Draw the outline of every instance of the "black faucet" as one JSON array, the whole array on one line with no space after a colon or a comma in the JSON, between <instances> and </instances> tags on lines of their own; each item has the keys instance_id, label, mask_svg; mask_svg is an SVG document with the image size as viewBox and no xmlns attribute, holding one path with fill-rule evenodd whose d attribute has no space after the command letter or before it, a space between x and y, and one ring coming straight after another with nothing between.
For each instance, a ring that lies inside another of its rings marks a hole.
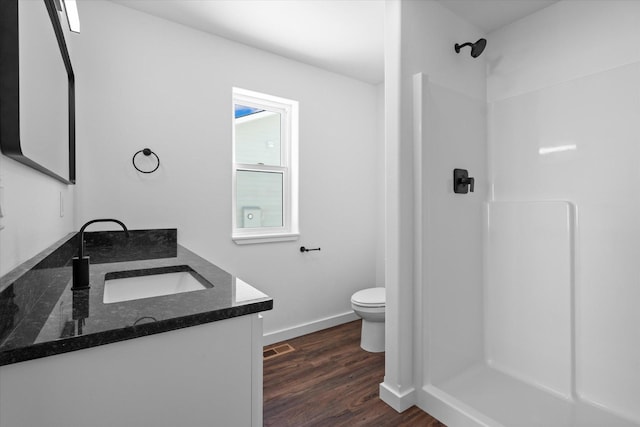
<instances>
[{"instance_id":1,"label":"black faucet","mask_svg":"<svg viewBox=\"0 0 640 427\"><path fill-rule=\"evenodd\" d=\"M82 226L78 234L79 241L78 250L78 256L73 258L73 277L72 290L87 289L90 287L89 272L89 266L90 264L88 256L84 257L84 239L83 235L86 228L88 225L98 222L114 222L120 225L125 232L126 237L129 237L129 233L125 224L118 220L114 219L95 219L90 221L89 221Z\"/></svg>"}]
</instances>

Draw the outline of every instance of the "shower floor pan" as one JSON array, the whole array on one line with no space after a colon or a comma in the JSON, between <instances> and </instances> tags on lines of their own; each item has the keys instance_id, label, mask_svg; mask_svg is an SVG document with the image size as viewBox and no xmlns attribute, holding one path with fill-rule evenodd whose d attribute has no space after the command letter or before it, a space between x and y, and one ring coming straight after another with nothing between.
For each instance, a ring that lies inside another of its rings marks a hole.
<instances>
[{"instance_id":1,"label":"shower floor pan","mask_svg":"<svg viewBox=\"0 0 640 427\"><path fill-rule=\"evenodd\" d=\"M538 427L542 426L565 427L638 427L640 424L620 417L599 407L580 402L568 400L514 378L486 365L477 365L439 384L425 387L427 394L444 404L464 413L469 417L476 420L479 425L512 427ZM446 423L448 418L444 415L442 421ZM433 405L435 400L429 399ZM436 410L433 415L438 416Z\"/></svg>"}]
</instances>

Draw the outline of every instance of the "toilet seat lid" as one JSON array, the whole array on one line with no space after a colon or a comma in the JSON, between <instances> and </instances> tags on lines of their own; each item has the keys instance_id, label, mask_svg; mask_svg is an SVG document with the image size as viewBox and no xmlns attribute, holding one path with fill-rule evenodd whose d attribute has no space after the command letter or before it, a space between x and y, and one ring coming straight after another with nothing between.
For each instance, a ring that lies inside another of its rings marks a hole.
<instances>
[{"instance_id":1,"label":"toilet seat lid","mask_svg":"<svg viewBox=\"0 0 640 427\"><path fill-rule=\"evenodd\" d=\"M386 300L386 295L384 287L375 287L361 290L353 294L351 301L354 304L365 307L376 307L385 306Z\"/></svg>"}]
</instances>

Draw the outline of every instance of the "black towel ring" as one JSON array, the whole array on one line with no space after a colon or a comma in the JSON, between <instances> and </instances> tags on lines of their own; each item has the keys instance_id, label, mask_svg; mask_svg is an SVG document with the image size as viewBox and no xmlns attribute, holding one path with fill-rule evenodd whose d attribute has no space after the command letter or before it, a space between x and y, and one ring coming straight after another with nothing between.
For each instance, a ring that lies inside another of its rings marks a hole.
<instances>
[{"instance_id":1,"label":"black towel ring","mask_svg":"<svg viewBox=\"0 0 640 427\"><path fill-rule=\"evenodd\" d=\"M149 174L154 172L158 169L160 165L160 161L158 155L148 148L144 148L133 155L132 162L136 170L137 170L142 173ZM157 164L153 170L147 171L141 170L136 164L136 156L141 153L146 156L150 156L151 155L155 156Z\"/></svg>"}]
</instances>

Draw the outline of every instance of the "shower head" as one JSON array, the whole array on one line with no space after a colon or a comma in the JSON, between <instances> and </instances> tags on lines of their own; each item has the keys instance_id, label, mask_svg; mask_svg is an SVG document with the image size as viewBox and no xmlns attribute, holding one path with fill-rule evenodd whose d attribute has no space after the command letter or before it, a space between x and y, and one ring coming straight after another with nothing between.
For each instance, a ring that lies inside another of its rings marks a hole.
<instances>
[{"instance_id":1,"label":"shower head","mask_svg":"<svg viewBox=\"0 0 640 427\"><path fill-rule=\"evenodd\" d=\"M468 42L463 44L455 44L455 49L456 53L459 53L461 48L467 46L471 46L471 55L474 59L481 55L485 48L487 42L485 38L480 38L477 42L473 43Z\"/></svg>"}]
</instances>

